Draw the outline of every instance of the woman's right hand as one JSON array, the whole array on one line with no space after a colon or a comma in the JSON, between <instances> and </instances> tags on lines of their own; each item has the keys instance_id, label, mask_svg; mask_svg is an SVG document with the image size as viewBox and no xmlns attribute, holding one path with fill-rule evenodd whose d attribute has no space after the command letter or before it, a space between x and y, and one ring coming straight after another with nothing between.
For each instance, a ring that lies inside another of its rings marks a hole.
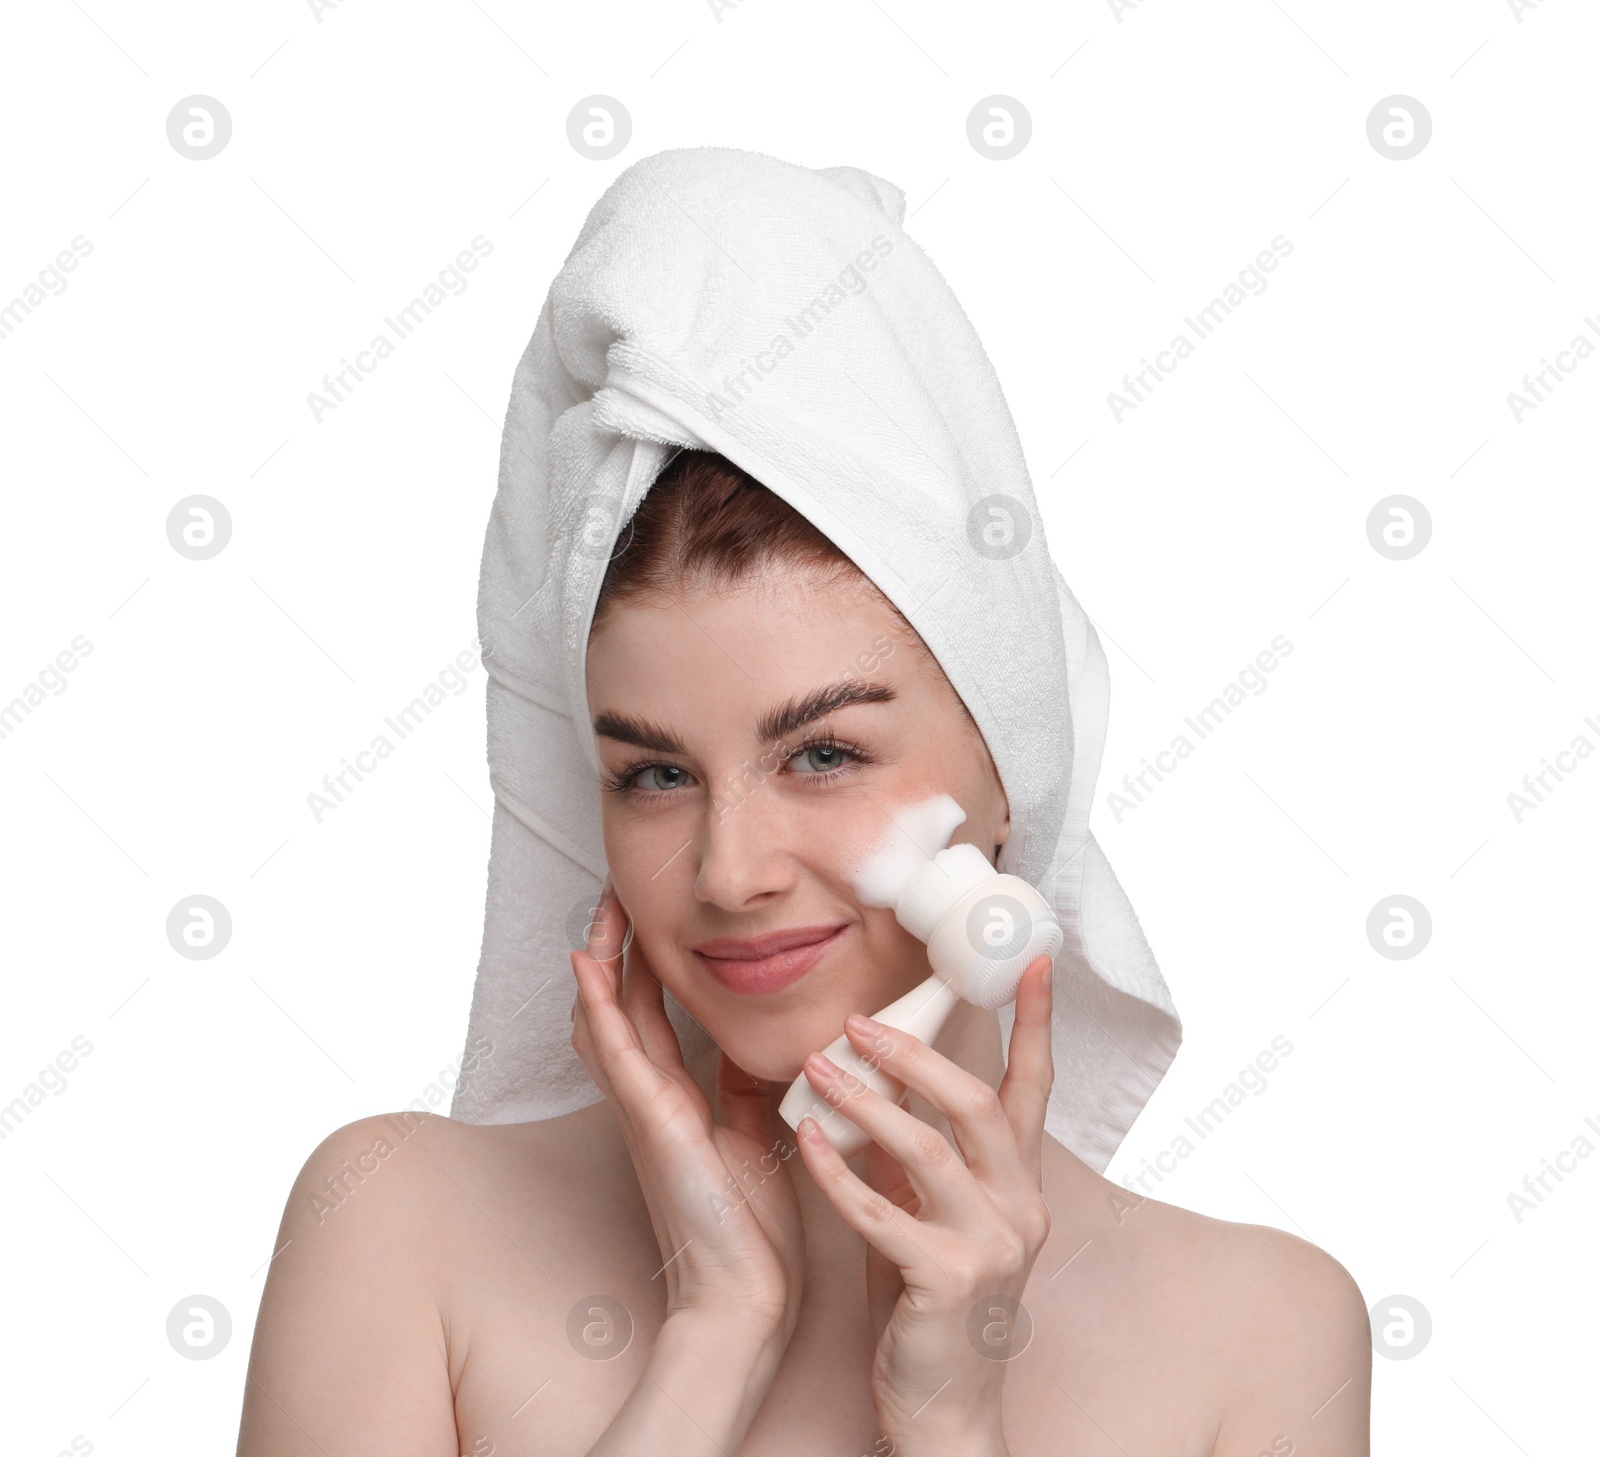
<instances>
[{"instance_id":1,"label":"woman's right hand","mask_svg":"<svg viewBox=\"0 0 1600 1457\"><path fill-rule=\"evenodd\" d=\"M774 1139L767 1126L768 1087L721 1054L718 1083L721 1123L685 1065L675 1030L666 1015L662 988L636 938L623 947L625 913L607 877L585 951L570 953L579 993L574 1002L572 1044L614 1110L648 1207L663 1260L668 1319L690 1313L726 1329L751 1327L782 1350L797 1322L804 1267L804 1240L797 1199L784 1163L796 1146Z\"/></svg>"}]
</instances>

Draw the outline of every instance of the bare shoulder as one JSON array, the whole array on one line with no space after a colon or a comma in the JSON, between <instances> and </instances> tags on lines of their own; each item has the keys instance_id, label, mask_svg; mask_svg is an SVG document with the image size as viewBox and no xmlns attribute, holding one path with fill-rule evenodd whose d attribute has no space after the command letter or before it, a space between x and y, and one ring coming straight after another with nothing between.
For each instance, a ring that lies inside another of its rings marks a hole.
<instances>
[{"instance_id":1,"label":"bare shoulder","mask_svg":"<svg viewBox=\"0 0 1600 1457\"><path fill-rule=\"evenodd\" d=\"M455 1393L469 1346L460 1316L475 1276L489 1281L498 1253L491 1240L534 1245L553 1180L541 1177L542 1164L574 1158L571 1133L536 1123L481 1128L434 1114L410 1111L365 1117L333 1130L310 1152L291 1185L267 1273L248 1369L238 1457L296 1457L336 1451L355 1457L456 1457Z\"/></svg>"},{"instance_id":2,"label":"bare shoulder","mask_svg":"<svg viewBox=\"0 0 1600 1457\"><path fill-rule=\"evenodd\" d=\"M1147 1253L1183 1303L1187 1326L1201 1345L1196 1354L1220 1398L1213 1457L1289 1457L1368 1457L1372 1347L1366 1301L1353 1277L1337 1259L1308 1240L1276 1228L1217 1219L1150 1199L1127 1222L1146 1216Z\"/></svg>"},{"instance_id":3,"label":"bare shoulder","mask_svg":"<svg viewBox=\"0 0 1600 1457\"><path fill-rule=\"evenodd\" d=\"M297 1179L291 1201L309 1227L325 1230L345 1221L353 1226L349 1238L384 1254L403 1252L415 1279L430 1287L445 1315L487 1257L495 1260L520 1250L528 1263L541 1269L536 1250L566 1245L596 1224L595 1196L604 1189L611 1207L626 1203L631 1182L614 1176L631 1169L603 1102L550 1120L497 1125L473 1125L440 1115L402 1112L364 1118L335 1131L313 1151Z\"/></svg>"},{"instance_id":4,"label":"bare shoulder","mask_svg":"<svg viewBox=\"0 0 1600 1457\"><path fill-rule=\"evenodd\" d=\"M365 1117L333 1131L311 1151L292 1183L268 1268L249 1361L238 1457L297 1457L337 1450L358 1457L387 1451L399 1457L450 1457L457 1447L437 1265L410 1233L417 1221L427 1222L432 1210L424 1170L429 1151L444 1142L432 1119L414 1114Z\"/></svg>"},{"instance_id":5,"label":"bare shoulder","mask_svg":"<svg viewBox=\"0 0 1600 1457\"><path fill-rule=\"evenodd\" d=\"M617 1162L613 1120L603 1103L539 1122L491 1125L467 1124L436 1113L400 1112L362 1118L331 1133L308 1157L295 1186L308 1217L323 1228L345 1209L359 1210L367 1193L388 1209L387 1231L410 1242L437 1236L441 1250L446 1247L452 1230L461 1228L461 1205L487 1200L503 1209L514 1206L519 1218L562 1217L561 1193L588 1177L600 1175Z\"/></svg>"}]
</instances>

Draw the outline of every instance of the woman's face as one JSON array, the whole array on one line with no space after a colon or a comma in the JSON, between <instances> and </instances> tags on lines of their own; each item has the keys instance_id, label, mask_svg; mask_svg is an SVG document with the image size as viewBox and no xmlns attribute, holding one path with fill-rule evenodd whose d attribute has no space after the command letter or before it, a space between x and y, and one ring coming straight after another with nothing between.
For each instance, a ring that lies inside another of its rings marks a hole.
<instances>
[{"instance_id":1,"label":"woman's face","mask_svg":"<svg viewBox=\"0 0 1600 1457\"><path fill-rule=\"evenodd\" d=\"M909 803L948 793L967 813L950 842L976 844L991 858L1010 832L1007 800L987 748L944 675L864 577L844 586L816 569L785 566L718 593L692 590L658 602L612 605L591 635L587 658L588 698L603 770L602 824L613 884L654 973L736 1063L758 1077L787 1081L798 1075L805 1055L840 1036L847 1013L878 1011L929 975L926 948L885 909L860 903L851 875L892 830L890 816ZM795 960L741 965L738 947L715 946L719 959L696 951L706 943L754 938L798 928L838 933L805 974L774 987ZM868 697L813 711L824 694Z\"/></svg>"}]
</instances>

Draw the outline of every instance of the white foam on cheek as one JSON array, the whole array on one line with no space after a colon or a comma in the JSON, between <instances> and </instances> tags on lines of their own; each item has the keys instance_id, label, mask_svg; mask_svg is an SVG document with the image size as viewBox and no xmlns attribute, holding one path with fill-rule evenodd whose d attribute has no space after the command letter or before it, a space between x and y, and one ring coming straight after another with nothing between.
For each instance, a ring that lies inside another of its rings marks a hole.
<instances>
[{"instance_id":1,"label":"white foam on cheek","mask_svg":"<svg viewBox=\"0 0 1600 1457\"><path fill-rule=\"evenodd\" d=\"M952 833L968 816L954 797L944 793L904 805L892 813L890 825L853 867L849 878L863 904L893 909L906 882L931 857L949 844Z\"/></svg>"}]
</instances>

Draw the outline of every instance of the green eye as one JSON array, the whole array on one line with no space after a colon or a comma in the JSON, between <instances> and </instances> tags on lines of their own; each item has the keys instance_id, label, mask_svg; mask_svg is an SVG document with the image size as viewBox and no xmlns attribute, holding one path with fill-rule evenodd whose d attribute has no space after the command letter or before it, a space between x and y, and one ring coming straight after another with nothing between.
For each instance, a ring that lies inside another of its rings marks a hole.
<instances>
[{"instance_id":1,"label":"green eye","mask_svg":"<svg viewBox=\"0 0 1600 1457\"><path fill-rule=\"evenodd\" d=\"M693 778L680 765L640 762L605 777L604 787L624 798L642 802L659 801L678 792L682 785ZM820 754L831 761L818 766L815 760L811 760L811 770L800 770L795 777L810 781L817 787L829 784L852 773L856 765L875 762L869 753L828 736L804 744L794 751L787 762L792 765L802 758Z\"/></svg>"}]
</instances>

